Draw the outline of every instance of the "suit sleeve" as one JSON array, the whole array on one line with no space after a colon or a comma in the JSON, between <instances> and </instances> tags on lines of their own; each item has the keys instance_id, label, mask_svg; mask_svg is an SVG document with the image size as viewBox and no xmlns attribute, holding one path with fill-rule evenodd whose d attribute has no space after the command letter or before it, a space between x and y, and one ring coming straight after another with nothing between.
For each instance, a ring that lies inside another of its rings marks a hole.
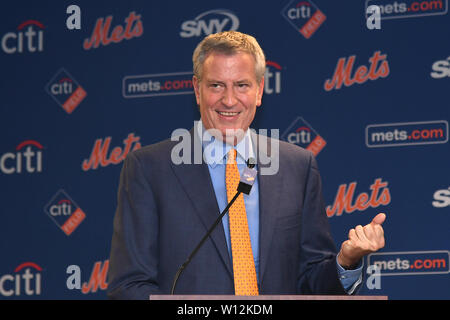
<instances>
[{"instance_id":1,"label":"suit sleeve","mask_svg":"<svg viewBox=\"0 0 450 320\"><path fill-rule=\"evenodd\" d=\"M298 292L302 294L338 294L345 295L346 291L343 287L339 278L336 262L336 248L332 237L330 231L323 198L320 174L318 168L315 158L310 154L308 175L306 181L302 219L301 242L302 253L300 260L300 268L298 286Z\"/></svg>"},{"instance_id":2,"label":"suit sleeve","mask_svg":"<svg viewBox=\"0 0 450 320\"><path fill-rule=\"evenodd\" d=\"M114 227L111 245L110 261L108 275L108 285L107 294L110 299L139 299L148 300L150 294L160 294L157 280L158 252L158 215L153 194L136 154L132 152L127 156L122 169L118 192L118 204L114 219Z\"/></svg>"}]
</instances>

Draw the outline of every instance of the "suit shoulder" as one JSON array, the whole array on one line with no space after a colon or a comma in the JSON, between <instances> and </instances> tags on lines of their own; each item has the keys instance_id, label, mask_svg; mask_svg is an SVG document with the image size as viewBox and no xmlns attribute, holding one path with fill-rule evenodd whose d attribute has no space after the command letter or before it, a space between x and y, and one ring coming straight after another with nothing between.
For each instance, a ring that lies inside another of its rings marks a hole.
<instances>
[{"instance_id":1,"label":"suit shoulder","mask_svg":"<svg viewBox=\"0 0 450 320\"><path fill-rule=\"evenodd\" d=\"M170 158L171 151L173 147L177 142L173 141L170 138L153 144L147 145L139 149L133 151L128 154L126 158L132 158L136 159L140 162L145 162L152 161L150 162L161 160L167 160L168 156Z\"/></svg>"},{"instance_id":2,"label":"suit shoulder","mask_svg":"<svg viewBox=\"0 0 450 320\"><path fill-rule=\"evenodd\" d=\"M293 157L309 160L312 155L312 152L301 147L285 141L279 141L280 147L280 153L282 152Z\"/></svg>"}]
</instances>

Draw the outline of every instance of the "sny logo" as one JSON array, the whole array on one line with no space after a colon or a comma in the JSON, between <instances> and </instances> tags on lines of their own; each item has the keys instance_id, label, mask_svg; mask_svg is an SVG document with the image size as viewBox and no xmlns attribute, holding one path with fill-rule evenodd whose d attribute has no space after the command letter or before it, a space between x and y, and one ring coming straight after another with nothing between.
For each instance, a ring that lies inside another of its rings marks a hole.
<instances>
[{"instance_id":1,"label":"sny logo","mask_svg":"<svg viewBox=\"0 0 450 320\"><path fill-rule=\"evenodd\" d=\"M434 201L432 201L432 203L433 207L440 208L444 208L450 206L450 187L447 189L438 190L434 193L433 197Z\"/></svg>"},{"instance_id":2,"label":"sny logo","mask_svg":"<svg viewBox=\"0 0 450 320\"><path fill-rule=\"evenodd\" d=\"M44 210L47 214L55 223L67 236L71 235L74 231L86 217L85 213L81 209L68 195L65 191L61 189L57 192L46 206Z\"/></svg>"},{"instance_id":3,"label":"sny logo","mask_svg":"<svg viewBox=\"0 0 450 320\"><path fill-rule=\"evenodd\" d=\"M35 173L42 172L42 152L43 146L39 142L32 140L26 140L17 145L15 153L11 152L7 152L0 157L0 171L5 174L21 173L24 172L31 173Z\"/></svg>"},{"instance_id":4,"label":"sny logo","mask_svg":"<svg viewBox=\"0 0 450 320\"><path fill-rule=\"evenodd\" d=\"M308 40L324 22L326 20L326 16L321 12L317 6L310 1L301 1L295 4L296 0L291 0L288 4L281 12L281 15L297 30Z\"/></svg>"},{"instance_id":5,"label":"sny logo","mask_svg":"<svg viewBox=\"0 0 450 320\"><path fill-rule=\"evenodd\" d=\"M22 293L23 288L24 294L28 296L41 294L41 274L42 268L35 263L31 262L26 262L17 266L14 270L14 274L6 274L0 277L0 295L8 297L14 295L19 297ZM23 273L18 273L22 270L24 270ZM10 281L9 285L5 284ZM35 272L31 272L32 269ZM34 290L32 289L34 285Z\"/></svg>"},{"instance_id":6,"label":"sny logo","mask_svg":"<svg viewBox=\"0 0 450 320\"><path fill-rule=\"evenodd\" d=\"M141 15L136 15L134 11L129 13L129 16L124 20L126 24L124 29L121 25L115 26L110 35L108 35L110 29L113 16L108 16L104 21L104 18L98 18L91 37L84 40L83 47L84 50L88 50L92 48L98 48L101 44L104 46L108 45L113 42L118 43L124 40L124 39L129 40L133 38L142 36L143 32L143 24L141 20Z\"/></svg>"},{"instance_id":7,"label":"sny logo","mask_svg":"<svg viewBox=\"0 0 450 320\"><path fill-rule=\"evenodd\" d=\"M27 20L19 25L17 28L18 32L9 32L5 34L2 38L1 43L2 49L5 53L9 54L29 52L33 53L36 52L42 52L44 44L44 36L43 32L44 26L41 22L34 20ZM35 26L41 29L36 32L34 26Z\"/></svg>"},{"instance_id":8,"label":"sny logo","mask_svg":"<svg viewBox=\"0 0 450 320\"><path fill-rule=\"evenodd\" d=\"M432 68L433 72L430 74L432 78L436 79L440 79L446 77L450 77L450 56L445 60L440 60L433 63Z\"/></svg>"},{"instance_id":9,"label":"sny logo","mask_svg":"<svg viewBox=\"0 0 450 320\"><path fill-rule=\"evenodd\" d=\"M62 68L57 72L46 86L46 91L69 115L73 112L85 98L87 93L66 70Z\"/></svg>"},{"instance_id":10,"label":"sny logo","mask_svg":"<svg viewBox=\"0 0 450 320\"><path fill-rule=\"evenodd\" d=\"M288 128L281 137L281 139L304 148L312 152L315 156L326 146L326 142L302 117L298 117Z\"/></svg>"},{"instance_id":11,"label":"sny logo","mask_svg":"<svg viewBox=\"0 0 450 320\"><path fill-rule=\"evenodd\" d=\"M227 30L234 31L238 29L239 25L239 20L235 14L228 10L222 9L216 9L214 10L207 11L200 14L192 20L188 20L183 22L181 26L182 31L180 32L180 36L184 38L188 38L196 36L207 35L220 32Z\"/></svg>"}]
</instances>

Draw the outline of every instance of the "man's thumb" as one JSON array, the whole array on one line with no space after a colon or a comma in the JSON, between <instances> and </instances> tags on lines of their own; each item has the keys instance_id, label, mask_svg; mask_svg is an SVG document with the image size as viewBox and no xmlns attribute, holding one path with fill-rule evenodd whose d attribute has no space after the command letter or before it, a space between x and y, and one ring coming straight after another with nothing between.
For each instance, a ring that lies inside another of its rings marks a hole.
<instances>
[{"instance_id":1,"label":"man's thumb","mask_svg":"<svg viewBox=\"0 0 450 320\"><path fill-rule=\"evenodd\" d=\"M371 223L377 224L381 225L385 220L386 219L386 215L384 213L380 213L374 217Z\"/></svg>"}]
</instances>

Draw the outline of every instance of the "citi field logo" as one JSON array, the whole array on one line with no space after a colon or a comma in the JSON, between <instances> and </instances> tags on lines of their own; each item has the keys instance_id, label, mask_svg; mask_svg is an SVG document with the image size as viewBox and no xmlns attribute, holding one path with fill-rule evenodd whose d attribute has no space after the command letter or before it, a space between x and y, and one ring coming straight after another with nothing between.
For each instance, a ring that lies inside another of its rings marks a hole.
<instances>
[{"instance_id":1,"label":"citi field logo","mask_svg":"<svg viewBox=\"0 0 450 320\"><path fill-rule=\"evenodd\" d=\"M309 39L325 21L326 17L322 11L311 1L304 1L292 0L285 6L281 12L281 15L288 21L290 25L307 39Z\"/></svg>"},{"instance_id":2,"label":"citi field logo","mask_svg":"<svg viewBox=\"0 0 450 320\"><path fill-rule=\"evenodd\" d=\"M281 74L282 68L277 62L271 61L266 61L266 67L264 77L265 82L264 85L264 93L269 95L274 94L279 94L281 91Z\"/></svg>"},{"instance_id":3,"label":"citi field logo","mask_svg":"<svg viewBox=\"0 0 450 320\"><path fill-rule=\"evenodd\" d=\"M197 16L191 20L184 21L181 26L181 32L179 33L182 38L186 38L197 37L208 35L228 30L229 31L236 31L239 27L239 19L234 13L229 10L225 9L214 9L202 13Z\"/></svg>"},{"instance_id":4,"label":"citi field logo","mask_svg":"<svg viewBox=\"0 0 450 320\"><path fill-rule=\"evenodd\" d=\"M41 276L42 268L34 262L26 262L17 266L14 270L14 274L5 274L0 277L0 295L5 297L18 296L31 296L40 295L42 289Z\"/></svg>"},{"instance_id":5,"label":"citi field logo","mask_svg":"<svg viewBox=\"0 0 450 320\"><path fill-rule=\"evenodd\" d=\"M118 164L124 160L130 151L133 151L141 148L140 137L138 136L134 136L134 133L130 133L127 138L123 140L124 148L116 147L109 153L109 149L112 137L107 137L104 139L97 139L95 142L89 158L84 160L82 164L82 171L96 170L99 166L105 167L112 164Z\"/></svg>"},{"instance_id":6,"label":"citi field logo","mask_svg":"<svg viewBox=\"0 0 450 320\"><path fill-rule=\"evenodd\" d=\"M1 43L2 50L7 54L23 53L30 52L28 53L42 52L44 49L44 31L45 27L42 23L36 20L28 20L18 25L16 32L9 32L5 34L2 38Z\"/></svg>"},{"instance_id":7,"label":"citi field logo","mask_svg":"<svg viewBox=\"0 0 450 320\"><path fill-rule=\"evenodd\" d=\"M83 49L88 50L93 48L97 48L101 45L106 46L112 43L119 43L125 40L129 40L133 38L141 37L143 34L143 24L141 20L141 15L137 14L134 11L129 13L128 17L124 19L125 25L118 25L110 32L113 16L111 15L104 18L98 18L97 20L90 38L86 38L83 43Z\"/></svg>"},{"instance_id":8,"label":"citi field logo","mask_svg":"<svg viewBox=\"0 0 450 320\"><path fill-rule=\"evenodd\" d=\"M371 193L363 192L355 197L355 193L357 185L357 182L352 182L349 184L341 184L339 187L333 204L326 207L326 212L328 217L341 216L344 212L349 214L358 211L363 211L369 208L369 207L376 208L383 205L388 205L391 201L390 191L388 187L388 182L383 182L382 178L377 178L369 188Z\"/></svg>"},{"instance_id":9,"label":"citi field logo","mask_svg":"<svg viewBox=\"0 0 450 320\"><path fill-rule=\"evenodd\" d=\"M282 135L281 139L290 143L297 145L306 149L312 152L315 156L326 146L326 141L314 130L310 124L305 121L302 117L299 117L293 121L293 122Z\"/></svg>"},{"instance_id":10,"label":"citi field logo","mask_svg":"<svg viewBox=\"0 0 450 320\"><path fill-rule=\"evenodd\" d=\"M390 72L388 61L386 59L387 55L383 54L379 51L377 51L369 58L370 66L368 67L364 65L358 67L354 73L353 72L356 57L354 54L348 58L340 58L336 66L333 76L325 81L324 85L324 89L328 91L341 89L342 85L348 87L356 83L362 84L370 80L376 80L380 78L385 78L389 76Z\"/></svg>"},{"instance_id":11,"label":"citi field logo","mask_svg":"<svg viewBox=\"0 0 450 320\"><path fill-rule=\"evenodd\" d=\"M67 236L71 235L80 224L85 219L86 215L81 209L70 197L65 191L61 189L56 193L45 207L44 210L46 213L54 222Z\"/></svg>"},{"instance_id":12,"label":"citi field logo","mask_svg":"<svg viewBox=\"0 0 450 320\"><path fill-rule=\"evenodd\" d=\"M52 78L46 86L45 90L56 102L59 105L63 108L63 110L70 114L77 108L87 95L86 91L82 88L74 78L62 67Z\"/></svg>"},{"instance_id":13,"label":"citi field logo","mask_svg":"<svg viewBox=\"0 0 450 320\"><path fill-rule=\"evenodd\" d=\"M42 172L42 153L43 147L38 141L32 140L25 140L17 145L14 152L8 152L1 155L0 160L0 171L4 174L38 173Z\"/></svg>"},{"instance_id":14,"label":"citi field logo","mask_svg":"<svg viewBox=\"0 0 450 320\"><path fill-rule=\"evenodd\" d=\"M449 262L450 252L446 250L435 250L431 251L415 251L393 252L378 252L367 255L368 265L374 265L379 268L381 276L421 275L438 274L446 274L450 273L450 266Z\"/></svg>"}]
</instances>

